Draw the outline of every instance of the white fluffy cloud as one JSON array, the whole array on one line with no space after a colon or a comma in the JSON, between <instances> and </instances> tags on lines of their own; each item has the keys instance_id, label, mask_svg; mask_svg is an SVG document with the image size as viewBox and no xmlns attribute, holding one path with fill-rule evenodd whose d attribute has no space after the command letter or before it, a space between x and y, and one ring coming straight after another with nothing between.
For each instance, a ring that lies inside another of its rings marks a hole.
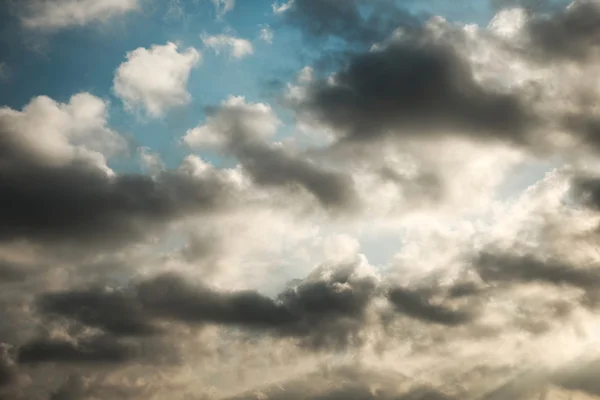
<instances>
[{"instance_id":1,"label":"white fluffy cloud","mask_svg":"<svg viewBox=\"0 0 600 400\"><path fill-rule=\"evenodd\" d=\"M223 34L215 35L206 35L202 34L201 38L206 47L213 49L218 55L223 51L228 51L233 58L239 59L249 55L253 54L253 44L248 40Z\"/></svg>"},{"instance_id":2,"label":"white fluffy cloud","mask_svg":"<svg viewBox=\"0 0 600 400\"><path fill-rule=\"evenodd\" d=\"M192 97L187 91L186 87L192 69L198 65L201 59L200 53L195 49L191 47L182 52L178 51L177 45L169 41L166 45L154 45L149 49L140 47L128 53L126 57L127 61L120 65L115 73L114 84L114 90L116 94L123 102L128 110L144 108L150 117L161 117L168 108L187 104Z\"/></svg>"},{"instance_id":3,"label":"white fluffy cloud","mask_svg":"<svg viewBox=\"0 0 600 400\"><path fill-rule=\"evenodd\" d=\"M82 26L95 21L104 22L113 17L118 16L137 9L138 5L138 0L56 0L52 1L42 0L27 0L19 5L22 23L25 27L33 29L54 30L72 26Z\"/></svg>"},{"instance_id":4,"label":"white fluffy cloud","mask_svg":"<svg viewBox=\"0 0 600 400\"><path fill-rule=\"evenodd\" d=\"M88 93L80 93L71 97L68 103L60 103L46 96L40 96L33 99L20 111L5 107L0 109L0 123L6 131L1 140L18 143L20 148L27 152L25 156L34 158L36 162L46 164L50 166L61 166L78 159L85 159L96 164L106 170L106 157L126 148L126 143L123 138L107 126L108 115L106 102Z\"/></svg>"},{"instance_id":5,"label":"white fluffy cloud","mask_svg":"<svg viewBox=\"0 0 600 400\"><path fill-rule=\"evenodd\" d=\"M254 139L265 139L275 134L280 122L269 105L264 103L247 103L243 96L230 96L227 100L223 101L219 112L214 115L208 117L206 123L189 130L187 132L183 139L186 144L193 148L211 148L223 146L228 138L235 137L236 133L236 120L230 117L232 113L238 113L244 115L244 135L250 135Z\"/></svg>"}]
</instances>

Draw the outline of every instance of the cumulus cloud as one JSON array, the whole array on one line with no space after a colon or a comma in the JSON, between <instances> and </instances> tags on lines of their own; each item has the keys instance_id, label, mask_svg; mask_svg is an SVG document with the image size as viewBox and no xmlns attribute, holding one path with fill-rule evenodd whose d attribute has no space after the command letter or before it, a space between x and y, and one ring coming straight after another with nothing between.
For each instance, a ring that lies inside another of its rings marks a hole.
<instances>
[{"instance_id":1,"label":"cumulus cloud","mask_svg":"<svg viewBox=\"0 0 600 400\"><path fill-rule=\"evenodd\" d=\"M40 96L33 99L20 111L6 107L0 108L0 126L5 157L25 161L30 158L41 165L58 167L68 164L78 159L84 159L97 166L105 168L106 157L126 148L125 140L117 133L107 126L107 102L88 93L81 93L71 97L68 103L59 103L46 96ZM40 129L44 130L44 136L39 136Z\"/></svg>"},{"instance_id":2,"label":"cumulus cloud","mask_svg":"<svg viewBox=\"0 0 600 400\"><path fill-rule=\"evenodd\" d=\"M180 52L176 44L170 42L165 45L154 45L149 49L140 47L126 54L127 60L118 67L115 73L113 89L116 95L121 99L128 110L142 109L151 117L162 117L169 108L186 105L192 99L186 88L192 69L198 65L201 59L200 53L192 47Z\"/></svg>"},{"instance_id":3,"label":"cumulus cloud","mask_svg":"<svg viewBox=\"0 0 600 400\"><path fill-rule=\"evenodd\" d=\"M248 104L243 97L231 97L219 106L210 111L207 123L188 131L183 141L192 147L219 146L227 153L236 156L244 169L258 185L276 187L291 187L298 186L313 194L323 206L335 208L345 208L355 202L351 179L339 172L325 168L307 159L287 151L284 147L266 142L267 138L275 133L279 123L270 106L262 103Z\"/></svg>"},{"instance_id":4,"label":"cumulus cloud","mask_svg":"<svg viewBox=\"0 0 600 400\"><path fill-rule=\"evenodd\" d=\"M223 34L215 35L210 35L202 34L201 38L205 46L212 49L218 54L225 51L229 52L229 53L232 58L239 59L253 54L253 44L248 40Z\"/></svg>"},{"instance_id":5,"label":"cumulus cloud","mask_svg":"<svg viewBox=\"0 0 600 400\"><path fill-rule=\"evenodd\" d=\"M178 275L166 274L139 283L134 289L121 291L102 291L96 290L63 292L46 294L39 299L41 311L46 314L66 317L88 326L99 328L108 333L120 336L143 336L160 332L154 322L162 319L181 322L193 325L213 324L237 326L242 328L270 332L277 336L296 337L312 347L346 346L368 322L368 309L371 300L376 294L377 282L375 276L364 273L369 267L355 261L348 264L336 265L322 265L304 280L278 295L275 299L267 297L253 291L224 292L200 285L191 285ZM39 359L33 354L54 354L63 349L67 357L78 357L72 344L62 343L33 343L26 345L23 351L33 359ZM109 351L109 357L117 357L116 353ZM97 356L103 361L103 351ZM116 308L122 311L117 314L113 313ZM118 350L111 345L108 350ZM94 352L90 350L91 356L95 359Z\"/></svg>"},{"instance_id":6,"label":"cumulus cloud","mask_svg":"<svg viewBox=\"0 0 600 400\"><path fill-rule=\"evenodd\" d=\"M391 2L297 0L272 7L282 20L302 30L306 40L334 40L344 51L301 71L280 105L290 107L300 127L291 134L270 104L234 95L206 109L206 119L187 131L180 142L204 155L186 155L178 167L170 168L172 157L156 148L134 148L143 173L126 173L112 169L114 156L127 149L123 137L109 125L108 102L83 92L62 103L40 95L21 109L0 108L0 307L5 311L0 323L0 397L12 399L49 398L147 399L152 397L219 399L503 399L552 398L573 393L599 395L593 372L598 368L597 336L598 230L600 223L600 189L597 156L597 84L596 3L579 0L566 9L518 1L525 9L501 10L488 27L456 24L437 17L425 23ZM133 50L115 74L115 91L129 108L157 116L189 100L185 85L200 54L171 45ZM227 36L204 37L206 47L246 56L249 50ZM224 11L234 3L216 2Z\"/></svg>"},{"instance_id":7,"label":"cumulus cloud","mask_svg":"<svg viewBox=\"0 0 600 400\"><path fill-rule=\"evenodd\" d=\"M22 111L5 108L0 110L0 138L2 145L3 162L0 168L0 186L3 190L1 219L3 228L0 233L1 241L22 239L38 242L53 242L86 243L93 246L122 243L128 238L133 239L146 236L147 230L169 222L177 214L183 215L192 210L213 209L225 203L217 199L221 190L228 191L225 177L209 169L200 174L186 162L177 170L165 171L155 176L115 174L107 165L107 157L124 146L124 139L107 126L106 103L86 92L73 96L68 104L58 103L47 97L34 98Z\"/></svg>"},{"instance_id":8,"label":"cumulus cloud","mask_svg":"<svg viewBox=\"0 0 600 400\"><path fill-rule=\"evenodd\" d=\"M137 0L82 0L63 0L52 2L41 0L27 0L17 6L21 21L25 28L47 30L57 30L70 27L81 26L94 22L105 22L114 17L123 15L137 9L139 5Z\"/></svg>"},{"instance_id":9,"label":"cumulus cloud","mask_svg":"<svg viewBox=\"0 0 600 400\"><path fill-rule=\"evenodd\" d=\"M527 141L525 137L534 119L517 96L492 91L483 87L474 80L473 73L462 57L451 49L432 44L400 41L382 49L360 54L349 60L348 64L334 75L332 82L324 79L310 85L307 94L298 107L312 116L335 128L343 137L352 140L367 140L384 135L422 135L426 132L444 134L451 132L470 134L477 139L489 139L494 140L505 137L516 142Z\"/></svg>"}]
</instances>

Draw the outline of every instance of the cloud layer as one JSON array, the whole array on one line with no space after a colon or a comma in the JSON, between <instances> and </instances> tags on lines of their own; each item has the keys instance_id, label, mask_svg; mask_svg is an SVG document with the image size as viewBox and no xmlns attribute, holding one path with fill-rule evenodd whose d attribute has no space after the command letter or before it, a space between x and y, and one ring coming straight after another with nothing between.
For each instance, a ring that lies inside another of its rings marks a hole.
<instances>
[{"instance_id":1,"label":"cloud layer","mask_svg":"<svg viewBox=\"0 0 600 400\"><path fill-rule=\"evenodd\" d=\"M259 38L275 47L287 37L280 26L298 30L307 49L301 60L308 63L273 99L236 93L192 110L188 83L202 56L193 46L182 49L174 43L135 46L115 68L112 92L120 104L84 91L62 98L39 95L22 106L0 107L0 374L0 399L311 399L397 399L414 400L599 398L597 337L600 272L597 247L600 218L600 170L597 162L600 86L596 84L600 9L596 1L577 0L568 7L528 2L492 2L498 12L488 26L469 25L407 11L391 1L295 0L271 6L277 25L260 25ZM49 31L106 19L137 9L137 2L34 2L28 2L19 17L26 27ZM127 124L112 119L121 106L178 136L173 146L180 158L159 147L151 133L138 142L126 139ZM225 52L250 64L262 55L262 47L230 34L208 35L193 31L194 38L216 53ZM235 16L233 1L213 1L219 21Z\"/></svg>"}]
</instances>

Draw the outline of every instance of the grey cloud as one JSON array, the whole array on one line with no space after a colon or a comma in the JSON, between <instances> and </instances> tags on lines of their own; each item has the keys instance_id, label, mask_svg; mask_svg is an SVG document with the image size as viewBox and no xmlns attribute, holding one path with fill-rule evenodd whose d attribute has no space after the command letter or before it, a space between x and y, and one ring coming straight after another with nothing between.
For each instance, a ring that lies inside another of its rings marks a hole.
<instances>
[{"instance_id":1,"label":"grey cloud","mask_svg":"<svg viewBox=\"0 0 600 400\"><path fill-rule=\"evenodd\" d=\"M102 329L120 336L143 336L158 333L159 329L149 319L139 303L131 295L117 291L110 291L99 289L93 289L85 291L76 291L48 294L38 300L40 310L43 314L62 316L78 321L86 325Z\"/></svg>"},{"instance_id":2,"label":"grey cloud","mask_svg":"<svg viewBox=\"0 0 600 400\"><path fill-rule=\"evenodd\" d=\"M353 336L361 330L365 321L366 308L375 292L376 283L370 278L351 278L352 268L345 272L337 272L330 280L304 280L298 285L283 292L275 299L269 298L252 291L234 292L217 292L206 287L192 286L179 277L167 275L142 283L139 287L139 298L145 309L154 315L169 319L198 324L211 323L236 326L267 331L279 336L297 337L309 346L324 347L345 345ZM340 285L348 285L344 289Z\"/></svg>"},{"instance_id":3,"label":"grey cloud","mask_svg":"<svg viewBox=\"0 0 600 400\"><path fill-rule=\"evenodd\" d=\"M0 200L0 242L24 239L37 243L83 245L88 248L94 247L119 246L144 238L150 232L178 218L196 213L213 211L229 202L227 183L215 173L200 180L180 171L167 171L154 178L141 175L120 175L108 178L104 172L84 162L76 162L60 167L42 166L28 160L12 160L8 157L0 165L0 190L3 194Z\"/></svg>"},{"instance_id":4,"label":"grey cloud","mask_svg":"<svg viewBox=\"0 0 600 400\"><path fill-rule=\"evenodd\" d=\"M284 150L271 147L261 143L247 143L244 147L236 146L234 152L244 167L258 184L268 186L278 186L282 187L298 185L314 195L325 209L343 209L352 208L357 201L352 179L342 173L327 169L307 159L289 154Z\"/></svg>"},{"instance_id":5,"label":"grey cloud","mask_svg":"<svg viewBox=\"0 0 600 400\"><path fill-rule=\"evenodd\" d=\"M589 175L581 175L573 177L571 184L570 193L573 199L580 205L587 207L596 211L600 211L600 177Z\"/></svg>"},{"instance_id":6,"label":"grey cloud","mask_svg":"<svg viewBox=\"0 0 600 400\"><path fill-rule=\"evenodd\" d=\"M500 254L485 252L479 255L475 262L475 266L482 279L489 282L527 283L538 282L560 285L566 285L591 290L600 283L600 270L579 267L553 259L545 260L529 255Z\"/></svg>"},{"instance_id":7,"label":"grey cloud","mask_svg":"<svg viewBox=\"0 0 600 400\"><path fill-rule=\"evenodd\" d=\"M534 118L517 96L498 93L480 86L475 80L469 66L457 53L448 46L435 44L427 40L410 38L398 41L381 50L359 54L350 58L344 68L337 72L334 85L322 79L309 86L307 98L296 105L298 112L307 114L334 128L346 140L362 141L371 140L385 136L400 137L410 135L446 134L457 131L477 140L502 139L518 143L527 143L526 132L533 122Z\"/></svg>"},{"instance_id":8,"label":"grey cloud","mask_svg":"<svg viewBox=\"0 0 600 400\"><path fill-rule=\"evenodd\" d=\"M24 265L20 265L16 263L0 260L0 284L7 283L23 281L31 271L29 267Z\"/></svg>"},{"instance_id":9,"label":"grey cloud","mask_svg":"<svg viewBox=\"0 0 600 400\"><path fill-rule=\"evenodd\" d=\"M81 378L77 376L70 376L58 389L50 394L49 400L76 400L84 398L86 391L85 384Z\"/></svg>"},{"instance_id":10,"label":"grey cloud","mask_svg":"<svg viewBox=\"0 0 600 400\"><path fill-rule=\"evenodd\" d=\"M120 384L108 383L104 382L96 376L85 376L76 374L72 374L65 379L61 386L51 392L49 400L80 400L94 398L92 399L129 400L141 398L147 398L149 395L144 388L132 386L124 382Z\"/></svg>"},{"instance_id":11,"label":"grey cloud","mask_svg":"<svg viewBox=\"0 0 600 400\"><path fill-rule=\"evenodd\" d=\"M56 339L40 339L29 342L19 348L18 359L19 364L46 363L46 362L61 363L123 363L134 359L137 353L136 347L121 342L117 339L110 336L98 336L77 341L71 341Z\"/></svg>"},{"instance_id":12,"label":"grey cloud","mask_svg":"<svg viewBox=\"0 0 600 400\"><path fill-rule=\"evenodd\" d=\"M291 8L283 14L286 22L299 28L310 38L338 37L351 43L370 44L383 39L388 36L390 32L399 27L409 28L418 26L422 19L397 6L394 1L386 0L369 1L365 0L295 0Z\"/></svg>"},{"instance_id":13,"label":"grey cloud","mask_svg":"<svg viewBox=\"0 0 600 400\"><path fill-rule=\"evenodd\" d=\"M122 291L102 291L95 289L51 293L44 295L38 300L41 312L48 316L59 316L121 336L143 336L157 332L156 322L160 320L176 321L194 325L216 324L269 332L276 336L295 337L308 346L319 347L344 346L357 337L366 322L367 308L377 289L377 283L370 277L358 278L353 276L354 266L341 266L328 279L306 280L284 291L275 299L264 296L254 291L221 292L202 285L192 285L178 275L166 274L141 282L135 288Z\"/></svg>"},{"instance_id":14,"label":"grey cloud","mask_svg":"<svg viewBox=\"0 0 600 400\"><path fill-rule=\"evenodd\" d=\"M391 372L383 373L351 365L344 365L316 371L307 375L263 388L256 388L251 391L228 398L228 400L258 400L264 398L272 400L368 400L450 400L455 398L432 387L420 385L414 385L409 378L401 374Z\"/></svg>"},{"instance_id":15,"label":"grey cloud","mask_svg":"<svg viewBox=\"0 0 600 400\"><path fill-rule=\"evenodd\" d=\"M448 291L448 296L451 298L460 298L472 296L477 294L481 292L481 288L477 284L473 282L456 282Z\"/></svg>"},{"instance_id":16,"label":"grey cloud","mask_svg":"<svg viewBox=\"0 0 600 400\"><path fill-rule=\"evenodd\" d=\"M323 207L331 211L353 209L357 204L357 199L352 178L346 174L323 166L307 158L305 154L293 154L284 148L277 145L270 144L265 140L260 138L262 132L256 132L255 110L248 110L248 105L230 104L225 104L218 107L212 107L208 109L208 114L217 119L227 121L227 127L217 126L215 129L224 141L224 152L237 158L244 169L256 184L266 187L275 187L293 189L303 189L314 196Z\"/></svg>"},{"instance_id":17,"label":"grey cloud","mask_svg":"<svg viewBox=\"0 0 600 400\"><path fill-rule=\"evenodd\" d=\"M8 350L4 344L0 342L0 389L9 385L14 382L15 378L15 372L14 363L9 354Z\"/></svg>"},{"instance_id":18,"label":"grey cloud","mask_svg":"<svg viewBox=\"0 0 600 400\"><path fill-rule=\"evenodd\" d=\"M402 174L389 167L383 167L380 172L381 177L386 181L392 182L401 187L405 191L416 197L420 201L424 200L433 203L437 203L442 201L446 192L445 182L443 180L438 174L431 172L422 172L413 177L409 177Z\"/></svg>"},{"instance_id":19,"label":"grey cloud","mask_svg":"<svg viewBox=\"0 0 600 400\"><path fill-rule=\"evenodd\" d=\"M425 322L434 323L450 326L457 326L466 324L472 321L475 317L474 310L466 309L453 309L444 305L432 304L429 299L429 294L418 290L411 290L400 287L395 287L390 290L388 294L389 301L395 306L397 311L410 317L418 319Z\"/></svg>"},{"instance_id":20,"label":"grey cloud","mask_svg":"<svg viewBox=\"0 0 600 400\"><path fill-rule=\"evenodd\" d=\"M567 389L574 390L586 393L592 396L600 396L600 383L598 380L598 373L600 366L600 360L593 360L591 361L579 361L555 373L553 377L553 382Z\"/></svg>"},{"instance_id":21,"label":"grey cloud","mask_svg":"<svg viewBox=\"0 0 600 400\"><path fill-rule=\"evenodd\" d=\"M138 287L139 299L145 309L160 317L192 323L215 323L228 325L232 324L261 327L274 327L290 323L294 319L286 308L278 304L273 300L254 291L223 293L204 287L190 284L177 275L163 275L152 280L144 282Z\"/></svg>"},{"instance_id":22,"label":"grey cloud","mask_svg":"<svg viewBox=\"0 0 600 400\"><path fill-rule=\"evenodd\" d=\"M592 54L592 50L600 48L600 7L595 1L582 0L573 2L573 6L556 12L549 17L542 16L533 19L527 26L528 32L533 42L533 53L542 56L545 61L556 59L569 59L579 61L583 60Z\"/></svg>"},{"instance_id":23,"label":"grey cloud","mask_svg":"<svg viewBox=\"0 0 600 400\"><path fill-rule=\"evenodd\" d=\"M409 29L400 37L394 38L391 43L375 51L360 52L336 58L333 68L336 72L334 85L327 79L318 79L307 86L307 96L293 105L300 118L316 120L334 129L343 141L363 142L383 137L407 139L446 135L461 135L474 140L499 141L526 148L536 153L545 153L543 144L535 133L542 129L560 129L582 138L584 142L596 144L600 124L590 111L596 99L584 99L587 94L583 93L579 110L569 112L559 109L550 113L538 111L532 102L553 94L545 91L544 81L506 92L500 92L476 80L472 69L462 53L469 51L469 40L461 30L447 31L441 37L419 23L414 29ZM535 68L534 64L568 61L580 63L588 62L600 49L600 6L594 1L578 0L569 9L556 2L520 2L529 9L529 18L523 29L525 48L517 42L503 42L496 38L496 45ZM339 17L351 22L354 17L340 12ZM388 36L394 31L386 27Z\"/></svg>"}]
</instances>

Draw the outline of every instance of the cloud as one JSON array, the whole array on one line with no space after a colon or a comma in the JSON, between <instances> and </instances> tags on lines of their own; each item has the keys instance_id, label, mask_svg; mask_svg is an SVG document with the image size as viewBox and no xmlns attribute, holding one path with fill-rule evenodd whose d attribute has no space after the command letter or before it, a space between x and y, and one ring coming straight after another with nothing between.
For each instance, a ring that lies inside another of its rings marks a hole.
<instances>
[{"instance_id":1,"label":"cloud","mask_svg":"<svg viewBox=\"0 0 600 400\"><path fill-rule=\"evenodd\" d=\"M417 291L407 289L399 287L395 287L389 291L388 297L398 311L411 317L419 319L428 322L436 323L448 326L455 326L467 324L474 319L474 313L470 310L457 310L441 305L431 304L428 298Z\"/></svg>"},{"instance_id":2,"label":"cloud","mask_svg":"<svg viewBox=\"0 0 600 400\"><path fill-rule=\"evenodd\" d=\"M557 384L568 389L574 390L588 394L592 396L600 396L600 386L595 378L595 372L600 365L600 361L596 360L577 360L577 361L556 372L552 380Z\"/></svg>"},{"instance_id":3,"label":"cloud","mask_svg":"<svg viewBox=\"0 0 600 400\"><path fill-rule=\"evenodd\" d=\"M454 132L470 135L475 139L489 139L504 138L516 142L526 141L525 135L534 120L517 96L495 92L483 87L476 82L470 68L461 57L451 49L433 44L400 41L383 49L360 54L351 58L343 69L334 74L333 81L321 80L309 85L306 97L299 102L298 109L330 126L342 137L349 140L368 141L384 136L404 136L430 134L442 135Z\"/></svg>"},{"instance_id":4,"label":"cloud","mask_svg":"<svg viewBox=\"0 0 600 400\"><path fill-rule=\"evenodd\" d=\"M335 54L324 53L326 61L302 69L281 106L291 106L301 125L291 134L270 104L232 96L206 110L206 118L180 140L191 149L206 152L215 165L190 154L174 169L161 160L164 149L142 147L129 150L144 173L118 172L116 156L128 150L123 137L109 125L108 102L84 92L61 102L40 95L21 109L0 109L0 308L0 397L10 399L48 398L149 399L385 399L428 400L517 398L545 392L550 399L560 390L599 394L591 372L596 369L597 303L600 188L594 134L597 128L596 45L583 34L593 32L594 8L579 1L567 9L538 16L538 7L501 12L487 28L434 18L424 25L391 2L294 0L278 17L304 30L305 38L335 45ZM163 99L165 81L152 68L173 64L152 59L157 47L130 52L150 59L131 75L159 83L153 94ZM199 62L199 54L167 44L161 51L184 58L189 70ZM549 40L573 40L574 48L547 49ZM131 108L152 112L141 96ZM173 104L155 100L159 116ZM185 81L177 99L186 99ZM220 51L234 51L228 43Z\"/></svg>"},{"instance_id":5,"label":"cloud","mask_svg":"<svg viewBox=\"0 0 600 400\"><path fill-rule=\"evenodd\" d=\"M14 382L16 377L15 370L15 364L11 357L8 353L8 348L4 343L0 343L0 394L2 388L10 385Z\"/></svg>"},{"instance_id":6,"label":"cloud","mask_svg":"<svg viewBox=\"0 0 600 400\"><path fill-rule=\"evenodd\" d=\"M269 105L264 103L247 103L243 96L230 96L217 107L210 108L206 123L187 131L183 141L192 148L217 147L227 146L227 141L234 139L240 141L250 140L257 141L267 139L275 135L281 123Z\"/></svg>"},{"instance_id":7,"label":"cloud","mask_svg":"<svg viewBox=\"0 0 600 400\"><path fill-rule=\"evenodd\" d=\"M590 290L600 282L600 271L594 268L587 269L556 260L545 260L529 255L483 253L477 258L476 267L483 280L492 282L496 281L500 282L504 281L516 283L520 282L524 283L541 282L557 285L568 285Z\"/></svg>"},{"instance_id":8,"label":"cloud","mask_svg":"<svg viewBox=\"0 0 600 400\"><path fill-rule=\"evenodd\" d=\"M235 6L235 0L211 0L215 7L216 13L218 18L222 18L225 14L233 10Z\"/></svg>"},{"instance_id":9,"label":"cloud","mask_svg":"<svg viewBox=\"0 0 600 400\"><path fill-rule=\"evenodd\" d=\"M76 162L57 168L27 164L14 166L12 171L6 171L0 175L0 187L4 193L0 215L3 227L0 231L0 240L5 241L24 239L38 243L73 244L77 243L93 247L122 246L130 241L145 238L149 232L185 215L196 211L216 209L226 189L217 176L210 173L204 178L197 179L185 172L167 171L154 178L139 175L123 175L112 177L82 162Z\"/></svg>"},{"instance_id":10,"label":"cloud","mask_svg":"<svg viewBox=\"0 0 600 400\"><path fill-rule=\"evenodd\" d=\"M200 53L195 48L189 48L182 52L179 52L176 44L169 42L165 45L154 45L149 49L140 47L126 54L127 60L118 67L115 73L113 89L115 93L123 102L127 110L144 109L149 116L154 118L163 116L169 108L186 105L191 100L191 96L187 91L186 87L191 72L199 63L201 59Z\"/></svg>"},{"instance_id":11,"label":"cloud","mask_svg":"<svg viewBox=\"0 0 600 400\"><path fill-rule=\"evenodd\" d=\"M155 176L116 174L106 166L106 154L111 154L122 148L124 140L107 126L106 103L95 97L84 93L73 96L68 104L57 103L46 97L35 98L21 112L7 108L0 109L0 149L3 161L0 167L0 187L3 193L0 203L0 241L28 240L34 243L79 244L86 248L121 245L146 237L152 231L190 212L219 208L218 204L227 204L228 178L208 168L203 172L198 172L189 158L176 170L163 171Z\"/></svg>"},{"instance_id":12,"label":"cloud","mask_svg":"<svg viewBox=\"0 0 600 400\"><path fill-rule=\"evenodd\" d=\"M364 274L365 265L352 263L343 265L323 265L316 269L310 276L293 287L282 292L275 299L264 296L254 291L218 291L206 286L189 284L182 277L172 274L166 274L140 282L134 289L121 291L100 291L95 289L44 294L38 301L40 311L46 315L64 317L118 336L143 336L160 333L156 324L159 320L176 321L192 325L215 324L268 332L276 336L297 338L307 345L316 348L347 345L367 323L367 310L371 300L376 294L377 283L373 276ZM67 358L79 356L71 346L61 342L57 345L25 347L26 354L38 353L29 349L48 348L60 354L64 349Z\"/></svg>"},{"instance_id":13,"label":"cloud","mask_svg":"<svg viewBox=\"0 0 600 400\"><path fill-rule=\"evenodd\" d=\"M270 106L262 103L248 104L243 97L231 97L219 106L211 110L206 124L197 127L187 132L184 142L193 147L213 146L220 147L227 153L235 156L256 184L267 187L283 187L298 186L313 194L324 207L331 208L341 208L352 207L355 201L351 179L341 173L324 168L310 160L286 151L283 147L268 143L264 140L275 133L279 123Z\"/></svg>"},{"instance_id":14,"label":"cloud","mask_svg":"<svg viewBox=\"0 0 600 400\"><path fill-rule=\"evenodd\" d=\"M260 39L267 43L272 44L273 42L274 37L274 33L273 31L268 24L263 26L262 26L260 30Z\"/></svg>"},{"instance_id":15,"label":"cloud","mask_svg":"<svg viewBox=\"0 0 600 400\"><path fill-rule=\"evenodd\" d=\"M282 2L281 4L277 2L273 3L271 6L274 14L280 14L288 10L293 6L294 0L289 0L286 2Z\"/></svg>"},{"instance_id":16,"label":"cloud","mask_svg":"<svg viewBox=\"0 0 600 400\"><path fill-rule=\"evenodd\" d=\"M49 339L32 341L19 348L18 360L19 364L41 363L53 362L56 363L122 363L132 359L135 354L135 348L128 346L117 341L113 338L99 336L77 342L62 340L55 340Z\"/></svg>"},{"instance_id":17,"label":"cloud","mask_svg":"<svg viewBox=\"0 0 600 400\"><path fill-rule=\"evenodd\" d=\"M454 398L429 386L415 384L404 375L396 373L386 373L356 365L351 366L323 368L323 370L295 377L278 384L272 385L239 395L228 397L227 400L255 400L265 398L276 400L285 399L297 400L301 399L320 400L340 400L344 399L353 400L450 400Z\"/></svg>"},{"instance_id":18,"label":"cloud","mask_svg":"<svg viewBox=\"0 0 600 400\"><path fill-rule=\"evenodd\" d=\"M105 22L114 17L121 16L138 8L138 0L62 0L50 2L43 0L27 0L18 5L18 11L22 24L27 28L44 30L48 31L86 25L93 22Z\"/></svg>"},{"instance_id":19,"label":"cloud","mask_svg":"<svg viewBox=\"0 0 600 400\"><path fill-rule=\"evenodd\" d=\"M272 7L275 14L280 14L285 21L294 26L298 27L310 38L314 39L318 38L337 37L352 43L369 44L383 39L400 26L415 27L420 24L420 20L408 12L397 7L393 1L386 0L374 2L362 0L339 1L335 0L291 0L282 4L274 3Z\"/></svg>"},{"instance_id":20,"label":"cloud","mask_svg":"<svg viewBox=\"0 0 600 400\"><path fill-rule=\"evenodd\" d=\"M38 164L56 167L64 166L77 159L84 160L106 169L106 158L126 149L126 142L120 135L108 127L108 103L86 92L73 95L67 103L59 103L45 96L34 97L20 112L7 107L0 108L0 139L3 145L1 151L7 152L4 156L11 159L25 161L29 159ZM44 129L44 136L39 136L40 129Z\"/></svg>"},{"instance_id":21,"label":"cloud","mask_svg":"<svg viewBox=\"0 0 600 400\"><path fill-rule=\"evenodd\" d=\"M211 35L213 36L202 34L201 38L205 46L210 48L218 54L223 51L228 51L233 58L239 59L253 54L253 44L248 40L223 34L217 35Z\"/></svg>"},{"instance_id":22,"label":"cloud","mask_svg":"<svg viewBox=\"0 0 600 400\"><path fill-rule=\"evenodd\" d=\"M159 329L146 318L142 307L126 294L96 290L76 291L65 293L50 294L41 298L38 306L41 312L51 315L64 316L81 322L86 325L102 329L120 336L142 336L158 333ZM118 309L119 313L114 312Z\"/></svg>"},{"instance_id":23,"label":"cloud","mask_svg":"<svg viewBox=\"0 0 600 400\"><path fill-rule=\"evenodd\" d=\"M158 154L153 152L147 147L142 147L139 151L142 167L147 171L154 173L166 170L163 162Z\"/></svg>"},{"instance_id":24,"label":"cloud","mask_svg":"<svg viewBox=\"0 0 600 400\"><path fill-rule=\"evenodd\" d=\"M542 62L547 60L564 58L574 60L582 60L593 54L597 55L600 48L600 42L597 38L600 33L600 4L593 1L577 1L565 9L557 11L551 18L533 18L527 26L527 32L532 42L531 47L543 57Z\"/></svg>"},{"instance_id":25,"label":"cloud","mask_svg":"<svg viewBox=\"0 0 600 400\"><path fill-rule=\"evenodd\" d=\"M592 75L592 68L598 56L597 45L594 41L598 8L594 2L578 1L566 9L544 15L519 9L501 11L487 28L452 24L440 17L431 18L426 24L401 24L385 29L385 35L359 34L360 29L351 31L359 37L353 37L340 27L357 25L363 16L361 2L333 2L329 6L309 2L295 4L288 14L296 13L312 22L314 15L328 10L341 21L318 29L307 22L298 24L308 36L338 36L353 50L326 60L327 70L338 69L334 73L293 88L296 95L289 97L300 119L330 130L339 137L365 140L393 137L404 142L429 137L467 136L469 140L494 142L520 146L535 154L566 153L579 146L594 145L599 124L597 114L592 105L598 94L597 85L584 85ZM368 51L357 50L355 43L372 45ZM298 23L298 19L290 19L289 23Z\"/></svg>"}]
</instances>

